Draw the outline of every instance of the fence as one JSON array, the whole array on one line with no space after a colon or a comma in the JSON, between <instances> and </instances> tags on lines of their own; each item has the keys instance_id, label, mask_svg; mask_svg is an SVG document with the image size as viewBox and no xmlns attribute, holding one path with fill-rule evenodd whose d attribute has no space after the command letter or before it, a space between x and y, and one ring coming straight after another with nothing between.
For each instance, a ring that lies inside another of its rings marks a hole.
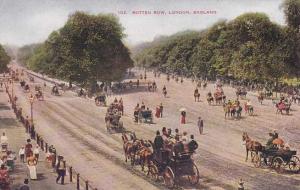
<instances>
[{"instance_id":1,"label":"fence","mask_svg":"<svg viewBox=\"0 0 300 190\"><path fill-rule=\"evenodd\" d=\"M25 119L22 113L22 108L18 108L16 104L16 99L14 99L9 92L7 86L5 86L12 108L18 120L22 123L25 128L25 132L29 134L31 139L36 141L37 143L45 153L51 152L53 156L52 157L52 168L56 168L56 160L58 159L58 155L54 146L49 146L49 143L46 142L41 135L37 133L32 121L31 122L27 115ZM72 166L68 166L66 162L64 160L64 164L69 173L69 180L71 183L76 182L76 190L99 190L90 185L89 180L85 179L81 177L80 173L75 170ZM81 185L83 185L83 189Z\"/></svg>"}]
</instances>

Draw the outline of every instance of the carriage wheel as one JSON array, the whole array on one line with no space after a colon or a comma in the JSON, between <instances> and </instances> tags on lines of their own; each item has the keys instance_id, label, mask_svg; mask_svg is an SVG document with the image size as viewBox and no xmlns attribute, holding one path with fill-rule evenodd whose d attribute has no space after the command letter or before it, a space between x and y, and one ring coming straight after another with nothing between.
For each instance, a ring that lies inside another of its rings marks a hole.
<instances>
[{"instance_id":1,"label":"carriage wheel","mask_svg":"<svg viewBox=\"0 0 300 190\"><path fill-rule=\"evenodd\" d=\"M261 165L261 156L258 154L254 154L253 159L253 161L254 167L259 168Z\"/></svg>"},{"instance_id":2,"label":"carriage wheel","mask_svg":"<svg viewBox=\"0 0 300 190\"><path fill-rule=\"evenodd\" d=\"M191 185L195 185L198 184L200 178L199 173L199 171L196 165L193 163L193 175L189 175L188 178L189 181Z\"/></svg>"},{"instance_id":3,"label":"carriage wheel","mask_svg":"<svg viewBox=\"0 0 300 190\"><path fill-rule=\"evenodd\" d=\"M280 157L275 157L273 160L272 165L276 172L278 173L282 173L283 169L283 166L284 162L282 158Z\"/></svg>"},{"instance_id":4,"label":"carriage wheel","mask_svg":"<svg viewBox=\"0 0 300 190\"><path fill-rule=\"evenodd\" d=\"M170 167L166 167L165 171L163 173L164 184L169 188L173 188L175 184L175 180L174 179L175 177L173 172L171 168Z\"/></svg>"},{"instance_id":5,"label":"carriage wheel","mask_svg":"<svg viewBox=\"0 0 300 190\"><path fill-rule=\"evenodd\" d=\"M300 170L300 161L298 157L296 156L292 156L288 164L290 171L295 172L299 172Z\"/></svg>"},{"instance_id":6,"label":"carriage wheel","mask_svg":"<svg viewBox=\"0 0 300 190\"><path fill-rule=\"evenodd\" d=\"M150 176L151 179L155 181L158 181L159 176L158 175L158 169L156 165L153 164L149 165L148 172L148 174L146 175Z\"/></svg>"}]
</instances>

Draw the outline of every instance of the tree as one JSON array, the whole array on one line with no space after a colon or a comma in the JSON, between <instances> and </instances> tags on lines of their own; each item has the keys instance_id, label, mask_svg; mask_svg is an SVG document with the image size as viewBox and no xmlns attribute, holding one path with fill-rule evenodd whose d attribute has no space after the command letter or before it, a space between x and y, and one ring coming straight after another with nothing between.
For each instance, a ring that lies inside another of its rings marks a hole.
<instances>
[{"instance_id":1,"label":"tree","mask_svg":"<svg viewBox=\"0 0 300 190\"><path fill-rule=\"evenodd\" d=\"M285 0L282 4L281 6L283 9L285 16L286 22L288 25L288 26L297 30L299 30L300 28L300 0Z\"/></svg>"},{"instance_id":2,"label":"tree","mask_svg":"<svg viewBox=\"0 0 300 190\"><path fill-rule=\"evenodd\" d=\"M122 79L124 73L128 68L133 66L133 62L130 56L129 50L125 46L122 41L122 39L125 35L123 33L123 29L118 20L114 15L108 14L91 15L83 12L76 12L71 15L65 25L60 29L51 33L46 41L34 54L29 60L31 68L35 68L40 71L68 81L90 86L98 81L108 82Z\"/></svg>"},{"instance_id":3,"label":"tree","mask_svg":"<svg viewBox=\"0 0 300 190\"><path fill-rule=\"evenodd\" d=\"M7 67L8 63L9 65L10 59L10 58L7 54L2 46L0 44L0 72L4 72L7 71L8 68Z\"/></svg>"}]
</instances>

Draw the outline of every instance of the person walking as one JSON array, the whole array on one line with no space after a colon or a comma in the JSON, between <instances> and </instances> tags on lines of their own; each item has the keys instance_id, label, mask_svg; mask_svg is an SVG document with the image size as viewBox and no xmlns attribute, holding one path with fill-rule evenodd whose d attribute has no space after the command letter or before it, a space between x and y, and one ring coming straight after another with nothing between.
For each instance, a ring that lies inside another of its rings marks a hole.
<instances>
[{"instance_id":1,"label":"person walking","mask_svg":"<svg viewBox=\"0 0 300 190\"><path fill-rule=\"evenodd\" d=\"M64 185L64 179L66 172L66 166L62 156L59 156L58 163L56 167L57 172L58 176L56 179L56 183L58 183L58 182L61 178L61 184Z\"/></svg>"},{"instance_id":2,"label":"person walking","mask_svg":"<svg viewBox=\"0 0 300 190\"><path fill-rule=\"evenodd\" d=\"M24 164L25 160L25 158L24 160L25 156L25 150L24 146L22 146L19 151L19 155L20 159Z\"/></svg>"},{"instance_id":3,"label":"person walking","mask_svg":"<svg viewBox=\"0 0 300 190\"><path fill-rule=\"evenodd\" d=\"M203 121L200 116L199 118L198 116L198 120L197 124L199 131L200 134L203 134Z\"/></svg>"},{"instance_id":4,"label":"person walking","mask_svg":"<svg viewBox=\"0 0 300 190\"><path fill-rule=\"evenodd\" d=\"M182 111L181 114L181 124L185 124L186 122L186 111Z\"/></svg>"},{"instance_id":5,"label":"person walking","mask_svg":"<svg viewBox=\"0 0 300 190\"><path fill-rule=\"evenodd\" d=\"M35 180L37 180L37 171L36 169L37 161L34 155L33 156L33 152L32 154L31 152L29 157L27 157L27 162L29 171L30 179Z\"/></svg>"},{"instance_id":6,"label":"person walking","mask_svg":"<svg viewBox=\"0 0 300 190\"><path fill-rule=\"evenodd\" d=\"M39 147L37 144L33 151L33 153L37 161L38 161L39 157Z\"/></svg>"},{"instance_id":7,"label":"person walking","mask_svg":"<svg viewBox=\"0 0 300 190\"><path fill-rule=\"evenodd\" d=\"M163 106L161 102L159 108L160 112L160 116L162 119L163 115Z\"/></svg>"}]
</instances>

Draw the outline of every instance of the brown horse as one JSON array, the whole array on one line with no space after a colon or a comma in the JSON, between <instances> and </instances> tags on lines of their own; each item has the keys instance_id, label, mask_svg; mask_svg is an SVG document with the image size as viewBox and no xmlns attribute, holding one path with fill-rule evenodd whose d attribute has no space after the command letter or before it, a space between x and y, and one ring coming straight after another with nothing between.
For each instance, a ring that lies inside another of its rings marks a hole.
<instances>
[{"instance_id":1,"label":"brown horse","mask_svg":"<svg viewBox=\"0 0 300 190\"><path fill-rule=\"evenodd\" d=\"M126 133L122 133L123 147L124 152L125 156L125 162L127 162L127 159L130 159L131 163L131 165L134 165L136 153L137 151L138 140L137 142L135 135L133 133L132 137L131 135L132 141L129 141L127 137Z\"/></svg>"},{"instance_id":2,"label":"brown horse","mask_svg":"<svg viewBox=\"0 0 300 190\"><path fill-rule=\"evenodd\" d=\"M258 153L258 152L262 151L263 147L262 144L256 141L252 140L251 139L246 132L243 132L242 140L246 142L245 144L246 148L246 159L245 161L249 160L248 159L248 153L250 150L252 159L253 160L252 154L254 151L257 155Z\"/></svg>"},{"instance_id":3,"label":"brown horse","mask_svg":"<svg viewBox=\"0 0 300 190\"><path fill-rule=\"evenodd\" d=\"M140 142L139 140L138 146L137 144L138 148L137 153L136 153L140 160L140 164L142 168L142 171L144 171L144 168L146 164L148 168L149 171L149 166L151 162L153 156L153 152L152 143L151 141L145 141L141 140Z\"/></svg>"},{"instance_id":4,"label":"brown horse","mask_svg":"<svg viewBox=\"0 0 300 190\"><path fill-rule=\"evenodd\" d=\"M194 96L195 102L198 101L199 103L200 99L200 93L199 93L197 88L194 92Z\"/></svg>"}]
</instances>

